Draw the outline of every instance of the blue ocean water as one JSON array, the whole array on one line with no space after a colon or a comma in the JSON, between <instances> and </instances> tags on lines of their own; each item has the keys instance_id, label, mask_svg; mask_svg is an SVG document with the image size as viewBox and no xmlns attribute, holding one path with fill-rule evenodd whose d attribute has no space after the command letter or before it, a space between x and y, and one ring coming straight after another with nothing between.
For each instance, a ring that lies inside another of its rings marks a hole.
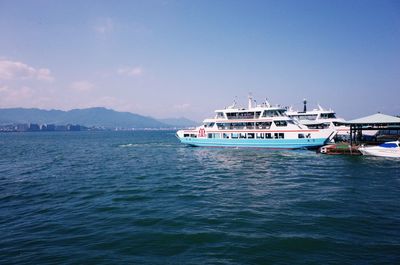
<instances>
[{"instance_id":1,"label":"blue ocean water","mask_svg":"<svg viewBox=\"0 0 400 265\"><path fill-rule=\"evenodd\" d=\"M400 264L400 161L395 159L321 155L311 151L283 151L255 149L195 148L180 144L172 131L135 131L129 132L11 133L0 135L0 264L113 264L118 263L141 264Z\"/></svg>"}]
</instances>

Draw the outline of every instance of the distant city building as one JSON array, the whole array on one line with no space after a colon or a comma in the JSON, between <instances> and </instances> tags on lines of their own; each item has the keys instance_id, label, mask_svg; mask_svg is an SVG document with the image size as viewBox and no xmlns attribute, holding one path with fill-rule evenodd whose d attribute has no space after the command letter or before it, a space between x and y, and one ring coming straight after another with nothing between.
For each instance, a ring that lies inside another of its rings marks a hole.
<instances>
[{"instance_id":1,"label":"distant city building","mask_svg":"<svg viewBox=\"0 0 400 265\"><path fill-rule=\"evenodd\" d=\"M29 124L0 124L0 132L43 132L66 131L90 131L88 130L98 131L109 130L103 127L90 127L90 128L82 125L76 124L61 125L49 124L43 124L31 123Z\"/></svg>"},{"instance_id":2,"label":"distant city building","mask_svg":"<svg viewBox=\"0 0 400 265\"><path fill-rule=\"evenodd\" d=\"M27 124L17 124L17 126L16 124L14 128L15 130L15 131L19 132L23 132L28 131L29 127L29 125Z\"/></svg>"},{"instance_id":3,"label":"distant city building","mask_svg":"<svg viewBox=\"0 0 400 265\"><path fill-rule=\"evenodd\" d=\"M45 124L41 125L41 131L55 131L56 126L53 124Z\"/></svg>"},{"instance_id":4,"label":"distant city building","mask_svg":"<svg viewBox=\"0 0 400 265\"><path fill-rule=\"evenodd\" d=\"M67 126L67 130L70 131L79 131L81 130L81 126L80 125L76 125L68 124Z\"/></svg>"},{"instance_id":5,"label":"distant city building","mask_svg":"<svg viewBox=\"0 0 400 265\"><path fill-rule=\"evenodd\" d=\"M15 131L14 126L12 125L1 125L0 127L0 131L3 132L11 132Z\"/></svg>"},{"instance_id":6,"label":"distant city building","mask_svg":"<svg viewBox=\"0 0 400 265\"><path fill-rule=\"evenodd\" d=\"M40 131L40 126L38 124L32 123L29 125L29 131Z\"/></svg>"},{"instance_id":7,"label":"distant city building","mask_svg":"<svg viewBox=\"0 0 400 265\"><path fill-rule=\"evenodd\" d=\"M56 125L55 127L55 131L66 131L67 130L67 126L65 125Z\"/></svg>"}]
</instances>

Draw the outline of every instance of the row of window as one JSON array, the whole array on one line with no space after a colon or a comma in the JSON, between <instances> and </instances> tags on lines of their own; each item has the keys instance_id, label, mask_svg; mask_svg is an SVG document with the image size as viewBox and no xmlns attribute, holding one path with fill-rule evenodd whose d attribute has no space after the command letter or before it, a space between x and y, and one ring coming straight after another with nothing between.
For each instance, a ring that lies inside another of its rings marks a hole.
<instances>
[{"instance_id":1,"label":"row of window","mask_svg":"<svg viewBox=\"0 0 400 265\"><path fill-rule=\"evenodd\" d=\"M280 109L276 110L266 110L261 113L261 111L249 112L227 112L226 114L226 118L229 119L250 119L262 117L277 117L286 116L285 114L285 110L281 110ZM225 116L223 112L218 112L216 116L216 118L225 118Z\"/></svg>"},{"instance_id":2,"label":"row of window","mask_svg":"<svg viewBox=\"0 0 400 265\"><path fill-rule=\"evenodd\" d=\"M270 122L255 122L257 123L251 122L243 122L241 123L217 123L217 126L219 130L223 130L234 129L238 130L243 129L268 129L270 128L272 123Z\"/></svg>"},{"instance_id":3,"label":"row of window","mask_svg":"<svg viewBox=\"0 0 400 265\"><path fill-rule=\"evenodd\" d=\"M259 111L255 112L246 112L230 113L226 113L227 118L230 119L248 119L259 118L261 114L261 112ZM218 115L219 117L222 115Z\"/></svg>"},{"instance_id":4,"label":"row of window","mask_svg":"<svg viewBox=\"0 0 400 265\"><path fill-rule=\"evenodd\" d=\"M197 135L195 134L184 134L185 139L186 138L190 137L191 138L197 138Z\"/></svg>"},{"instance_id":5,"label":"row of window","mask_svg":"<svg viewBox=\"0 0 400 265\"><path fill-rule=\"evenodd\" d=\"M234 129L238 130L243 129L269 129L271 126L272 122L237 122L235 123L217 123L217 126L219 130L225 130ZM274 121L275 126L280 127L285 127L289 124L293 124L293 121L289 120L290 121L281 120L283 121ZM212 122L208 124L205 124L205 127L213 127L215 123Z\"/></svg>"},{"instance_id":6,"label":"row of window","mask_svg":"<svg viewBox=\"0 0 400 265\"><path fill-rule=\"evenodd\" d=\"M316 120L317 118L317 114L314 115L312 114L308 115L290 115L291 117L296 118L299 120Z\"/></svg>"},{"instance_id":7,"label":"row of window","mask_svg":"<svg viewBox=\"0 0 400 265\"><path fill-rule=\"evenodd\" d=\"M336 117L335 113L321 113L320 116L322 119L329 119L336 118Z\"/></svg>"},{"instance_id":8,"label":"row of window","mask_svg":"<svg viewBox=\"0 0 400 265\"><path fill-rule=\"evenodd\" d=\"M265 139L284 139L286 134L282 133L208 133L206 138L213 139ZM298 138L310 138L310 134L304 135L306 134L298 134ZM184 137L197 138L197 134L184 134Z\"/></svg>"},{"instance_id":9,"label":"row of window","mask_svg":"<svg viewBox=\"0 0 400 265\"><path fill-rule=\"evenodd\" d=\"M221 133L208 133L207 136L209 138L218 139L222 138L227 139L284 139L284 133Z\"/></svg>"}]
</instances>

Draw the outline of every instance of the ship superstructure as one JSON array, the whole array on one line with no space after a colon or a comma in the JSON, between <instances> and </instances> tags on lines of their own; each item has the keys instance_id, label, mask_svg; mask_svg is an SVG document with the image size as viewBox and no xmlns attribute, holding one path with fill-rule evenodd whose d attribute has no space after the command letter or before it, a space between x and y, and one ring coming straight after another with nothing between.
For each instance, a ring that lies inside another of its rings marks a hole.
<instances>
[{"instance_id":1,"label":"ship superstructure","mask_svg":"<svg viewBox=\"0 0 400 265\"><path fill-rule=\"evenodd\" d=\"M295 111L290 107L287 111L287 115L292 118L311 129L315 129L317 128L321 129L328 128L336 130L339 137L349 137L350 130L349 126L346 126L345 123L346 121L342 118L337 117L335 111L331 109L325 109L318 105L318 108L311 110L307 110L307 101L304 99L303 103L304 105L303 111Z\"/></svg>"}]
</instances>

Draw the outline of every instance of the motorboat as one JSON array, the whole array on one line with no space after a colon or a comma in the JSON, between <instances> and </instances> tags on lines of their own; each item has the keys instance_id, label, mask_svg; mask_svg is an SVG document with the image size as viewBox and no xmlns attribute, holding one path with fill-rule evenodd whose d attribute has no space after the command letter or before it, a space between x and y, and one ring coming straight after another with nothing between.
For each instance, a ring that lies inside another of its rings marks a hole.
<instances>
[{"instance_id":1,"label":"motorboat","mask_svg":"<svg viewBox=\"0 0 400 265\"><path fill-rule=\"evenodd\" d=\"M400 158L400 144L399 140L395 141L386 142L380 145L376 146L361 146L358 150L364 155L376 156L385 157L393 157Z\"/></svg>"}]
</instances>

